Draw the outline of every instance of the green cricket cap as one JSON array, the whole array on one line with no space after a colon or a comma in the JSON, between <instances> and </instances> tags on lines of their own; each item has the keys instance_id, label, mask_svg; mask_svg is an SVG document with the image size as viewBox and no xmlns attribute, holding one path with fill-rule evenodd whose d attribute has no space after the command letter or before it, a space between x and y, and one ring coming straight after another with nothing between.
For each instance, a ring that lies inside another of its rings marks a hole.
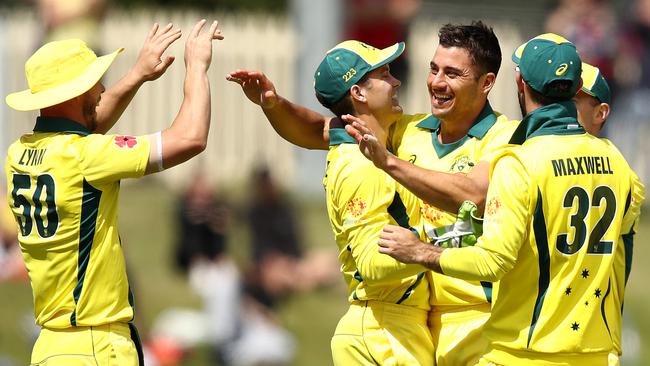
<instances>
[{"instance_id":1,"label":"green cricket cap","mask_svg":"<svg viewBox=\"0 0 650 366\"><path fill-rule=\"evenodd\" d=\"M523 79L531 88L547 97L570 98L574 96L580 86L582 63L574 44L563 37L552 33L547 33L538 36L519 46L512 55L512 59L518 66ZM559 80L566 80L571 82L572 86L568 91L562 92L547 89L551 83Z\"/></svg>"},{"instance_id":2,"label":"green cricket cap","mask_svg":"<svg viewBox=\"0 0 650 366\"><path fill-rule=\"evenodd\" d=\"M598 99L602 103L611 104L611 92L608 84L598 68L584 62L582 64L582 77L583 85L581 90L590 95Z\"/></svg>"},{"instance_id":3,"label":"green cricket cap","mask_svg":"<svg viewBox=\"0 0 650 366\"><path fill-rule=\"evenodd\" d=\"M356 40L347 40L337 45L326 53L325 57L317 68L314 77L314 88L327 102L332 104L337 102L349 91L351 86L355 84L367 73L391 62L401 55L406 47L403 41L383 49L379 49Z\"/></svg>"}]
</instances>

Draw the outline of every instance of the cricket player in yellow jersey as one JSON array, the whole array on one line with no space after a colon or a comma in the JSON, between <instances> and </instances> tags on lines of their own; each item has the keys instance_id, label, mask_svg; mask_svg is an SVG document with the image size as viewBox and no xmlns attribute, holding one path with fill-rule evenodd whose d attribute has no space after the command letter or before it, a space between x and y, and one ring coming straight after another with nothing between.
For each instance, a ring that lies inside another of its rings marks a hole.
<instances>
[{"instance_id":1,"label":"cricket player in yellow jersey","mask_svg":"<svg viewBox=\"0 0 650 366\"><path fill-rule=\"evenodd\" d=\"M324 181L328 213L339 251L341 270L348 285L350 308L339 322L331 343L334 365L433 365L433 344L427 324L429 305L429 283L425 278L426 269L418 265L405 265L377 252L375 245L383 226L389 223L400 225L417 233L422 231L415 197L396 183L382 171L378 170L360 153L355 141L346 133L339 118L330 124L330 148ZM379 131L379 138L385 143L389 126L403 113L397 95L401 83L390 74L389 63L404 51L403 42L382 50L356 41L346 41L329 50L315 73L315 88L318 101L338 116L350 113L363 117Z\"/></svg>"},{"instance_id":2,"label":"cricket player in yellow jersey","mask_svg":"<svg viewBox=\"0 0 650 366\"><path fill-rule=\"evenodd\" d=\"M467 25L446 25L439 32L440 44L433 57L427 83L431 99L431 114L403 115L389 131L388 145L403 161L387 153L383 144L378 144L385 153L382 158L390 163L383 165L373 158L373 162L429 204L418 203L425 217L425 223L430 234L438 238L448 236L453 229L457 213L464 200L472 200L482 205L487 190L489 164L481 162L506 145L518 123L492 110L487 97L493 86L501 63L500 43L492 30L480 21ZM478 360L488 343L482 336L481 327L489 317L491 284L487 282L467 281L440 276L434 280L430 324L436 346L436 361L439 366L468 364ZM273 85L264 74L258 71L238 70L229 75L229 79L240 83L250 100L261 106L269 121L280 135L292 143L308 148L324 148L328 139L328 125L330 118L288 101L277 94ZM467 174L476 175L473 179L466 178ZM429 174L434 174L434 179L429 179ZM413 167L415 174L409 175Z\"/></svg>"},{"instance_id":3,"label":"cricket player in yellow jersey","mask_svg":"<svg viewBox=\"0 0 650 366\"><path fill-rule=\"evenodd\" d=\"M622 326L621 322L622 318L609 312L622 312L625 287L631 270L633 250L633 240L637 227L641 204L645 198L645 187L636 174L633 174L633 183L632 196L628 215L630 216L629 227L623 227L621 231L621 238L617 247L618 252L614 258L614 270L611 295L614 305L606 307L607 318L611 320L609 326L613 339L614 351L610 356L610 366L619 365L619 358L622 353L622 344L621 340ZM578 120L587 132L595 136L599 136L610 112L611 95L610 88L598 68L583 62L582 67L582 75L583 85L574 98L577 108ZM607 144L612 144L607 139Z\"/></svg>"},{"instance_id":4,"label":"cricket player in yellow jersey","mask_svg":"<svg viewBox=\"0 0 650 366\"><path fill-rule=\"evenodd\" d=\"M8 187L8 201L18 226L18 238L33 290L35 320L42 329L32 351L31 365L143 365L143 360L137 332L133 325L134 305L117 228L117 210L120 179L135 178L177 165L205 149L210 119L210 94L207 73L212 54L212 39L222 39L216 20L206 32L200 33L206 22L202 20L191 30L185 48L186 71L183 102L176 118L168 129L148 136L103 135L117 120L141 84L159 77L174 60L170 57L161 60L162 53L182 35L179 29L173 30L171 24L159 30L155 24L148 36L136 66L113 88L105 93L100 79L122 49L98 58L81 40L65 40L48 43L37 50L25 64L29 89L8 95L6 101L9 106L19 111L40 110L33 133L24 135L9 147L5 165Z\"/></svg>"},{"instance_id":5,"label":"cricket player in yellow jersey","mask_svg":"<svg viewBox=\"0 0 650 366\"><path fill-rule=\"evenodd\" d=\"M613 266L619 251L621 233L636 220L636 215L630 210L634 186L633 173L619 151L607 142L590 135L578 124L576 107L571 99L581 86L581 61L573 44L558 35L544 35L527 42L512 57L518 64L517 83L520 102L525 118L513 135L512 144L522 144L503 151L493 159L485 213L484 232L474 247L444 249L428 245L396 226L386 227L379 241L380 251L406 263L420 263L447 275L470 280L500 280L491 316L484 331L491 344L478 365L606 365L614 348L609 316L620 317L620 312L606 311L614 302Z\"/></svg>"}]
</instances>

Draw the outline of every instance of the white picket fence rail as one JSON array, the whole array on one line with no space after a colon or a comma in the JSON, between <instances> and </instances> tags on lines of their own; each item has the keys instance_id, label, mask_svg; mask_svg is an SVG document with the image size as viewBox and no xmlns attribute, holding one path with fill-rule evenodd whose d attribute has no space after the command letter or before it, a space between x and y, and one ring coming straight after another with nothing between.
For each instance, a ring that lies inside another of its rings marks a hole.
<instances>
[{"instance_id":1,"label":"white picket fence rail","mask_svg":"<svg viewBox=\"0 0 650 366\"><path fill-rule=\"evenodd\" d=\"M172 21L187 33L199 18L217 18L227 39L216 44L212 67L209 72L212 92L212 124L207 151L192 161L157 176L174 187L183 183L191 176L194 169L202 168L215 180L221 182L238 182L246 179L251 169L258 164L267 163L284 186L292 189L296 175L300 173L294 149L275 134L258 107L247 101L237 85L225 81L225 73L237 68L250 68L263 70L275 83L282 95L293 99L296 82L313 84L313 80L295 80L299 35L288 17L281 16L218 14L207 14L192 12L176 12L140 11L134 12L112 11L105 20L101 29L102 48L105 53L120 47L126 48L105 76L105 84L109 86L116 82L134 62L146 34L154 22L165 23ZM175 63L160 80L144 85L111 133L146 134L163 129L172 121L182 100L183 64L183 39L171 47L170 53L177 57ZM0 14L0 88L3 98L8 92L25 89L24 62L38 45L39 28L36 15L30 12ZM411 72L408 90L403 90L400 95L407 113L429 112L429 100L425 82L431 59L437 43L437 32L442 23L422 20L414 23L407 45L410 54ZM501 21L493 25L500 40L503 53L503 65L490 99L495 109L515 118L519 115L514 84L514 66L510 60L510 52L524 40L515 25ZM10 142L32 128L36 113L15 112L2 103L0 110L0 147L4 152Z\"/></svg>"}]
</instances>

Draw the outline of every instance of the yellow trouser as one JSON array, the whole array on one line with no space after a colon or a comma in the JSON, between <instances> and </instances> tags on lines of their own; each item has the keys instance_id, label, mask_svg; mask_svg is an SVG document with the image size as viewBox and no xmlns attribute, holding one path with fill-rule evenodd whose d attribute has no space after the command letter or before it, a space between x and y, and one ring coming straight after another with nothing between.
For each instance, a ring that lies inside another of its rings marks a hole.
<instances>
[{"instance_id":1,"label":"yellow trouser","mask_svg":"<svg viewBox=\"0 0 650 366\"><path fill-rule=\"evenodd\" d=\"M433 365L433 354L434 350L431 335L427 325L427 311L408 306L374 301L360 301L351 304L348 311L339 322L331 342L332 354L334 365L342 366L357 365Z\"/></svg>"},{"instance_id":2,"label":"yellow trouser","mask_svg":"<svg viewBox=\"0 0 650 366\"><path fill-rule=\"evenodd\" d=\"M32 352L31 365L47 366L139 366L139 342L135 328L131 329L128 323L111 323L106 325L87 327L74 327L62 329L54 329L42 328Z\"/></svg>"},{"instance_id":3,"label":"yellow trouser","mask_svg":"<svg viewBox=\"0 0 650 366\"><path fill-rule=\"evenodd\" d=\"M433 308L429 316L429 326L434 340L436 365L440 366L475 365L488 348L488 340L482 335L483 327L490 316L490 303L472 306L444 307Z\"/></svg>"},{"instance_id":4,"label":"yellow trouser","mask_svg":"<svg viewBox=\"0 0 650 366\"><path fill-rule=\"evenodd\" d=\"M521 351L502 348L497 348L492 346L478 364L478 366L606 366L610 365L610 356L607 352L595 353L545 353Z\"/></svg>"}]
</instances>

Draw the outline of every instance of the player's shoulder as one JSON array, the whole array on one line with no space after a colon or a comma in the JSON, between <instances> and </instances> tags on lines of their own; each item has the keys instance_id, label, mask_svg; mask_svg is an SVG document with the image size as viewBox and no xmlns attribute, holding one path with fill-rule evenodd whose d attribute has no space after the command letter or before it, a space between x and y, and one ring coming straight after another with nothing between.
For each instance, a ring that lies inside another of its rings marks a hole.
<instances>
[{"instance_id":1,"label":"player's shoulder","mask_svg":"<svg viewBox=\"0 0 650 366\"><path fill-rule=\"evenodd\" d=\"M497 118L492 130L495 132L501 132L507 130L511 130L511 134L520 124L520 120L516 119L512 119L500 112L494 110L494 113Z\"/></svg>"},{"instance_id":2,"label":"player's shoulder","mask_svg":"<svg viewBox=\"0 0 650 366\"><path fill-rule=\"evenodd\" d=\"M380 170L374 166L375 165L361 153L357 144L346 143L330 147L327 159L331 168L337 171L341 174L359 176L366 174L373 173Z\"/></svg>"},{"instance_id":3,"label":"player's shoulder","mask_svg":"<svg viewBox=\"0 0 650 366\"><path fill-rule=\"evenodd\" d=\"M400 129L412 128L433 116L429 113L430 114L423 113L418 114L403 114L397 121L394 125L395 128Z\"/></svg>"}]
</instances>

